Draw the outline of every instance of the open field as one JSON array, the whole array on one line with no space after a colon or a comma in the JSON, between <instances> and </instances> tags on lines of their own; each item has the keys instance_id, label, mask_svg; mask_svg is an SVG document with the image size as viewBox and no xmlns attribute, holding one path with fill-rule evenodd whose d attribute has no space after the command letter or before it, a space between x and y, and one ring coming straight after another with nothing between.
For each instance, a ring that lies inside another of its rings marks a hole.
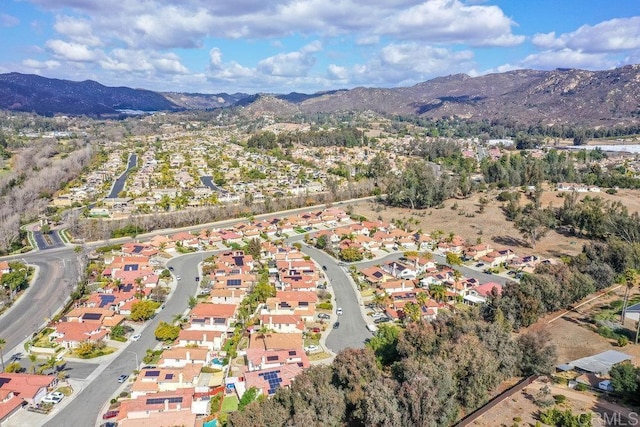
<instances>
[{"instance_id":1,"label":"open field","mask_svg":"<svg viewBox=\"0 0 640 427\"><path fill-rule=\"evenodd\" d=\"M374 220L380 218L385 221L401 220L410 221L410 229L428 232L440 230L446 233L452 232L464 238L469 242L474 243L480 238L483 243L490 243L497 248L511 247L517 254L536 254L545 257L558 257L562 255L574 255L580 252L583 245L589 241L578 236L567 236L551 231L536 244L535 250L531 248L511 222L506 220L501 208L502 203L495 200L501 190L493 190L486 193L477 193L466 199L451 199L446 201L441 209L432 208L420 210L387 207L373 202L362 202L353 206L353 213L361 215ZM640 211L640 190L620 190L615 196L604 193L579 193L579 200L586 196L597 197L612 201L622 201L631 213ZM562 192L550 190L544 192L542 198L542 206L563 206ZM479 199L484 195L489 201L481 214L480 209ZM523 195L520 201L521 205L528 203L527 198Z\"/></svg>"}]
</instances>

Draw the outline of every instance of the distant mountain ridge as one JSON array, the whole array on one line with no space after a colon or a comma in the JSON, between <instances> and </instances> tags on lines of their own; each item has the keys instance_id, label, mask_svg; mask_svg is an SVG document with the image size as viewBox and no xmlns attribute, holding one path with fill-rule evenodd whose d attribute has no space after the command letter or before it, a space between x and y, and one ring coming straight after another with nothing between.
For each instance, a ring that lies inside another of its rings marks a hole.
<instances>
[{"instance_id":1,"label":"distant mountain ridge","mask_svg":"<svg viewBox=\"0 0 640 427\"><path fill-rule=\"evenodd\" d=\"M640 65L629 65L619 68L602 71L588 71L576 69L559 69L551 71L528 70L524 69L473 77L463 74L440 77L408 87L390 88L368 88L362 87L307 94L294 92L287 94L207 94L171 92L165 93L122 87L107 87L93 81L75 82L16 73L0 74L0 109L34 111L39 114L102 115L117 114L118 110L169 111L237 107L244 114L252 116L268 114L284 118L301 113L329 113L345 111L371 111L395 115L416 115L429 118L458 117L480 120L504 119L527 124L563 124L593 126L625 125L640 122Z\"/></svg>"}]
</instances>

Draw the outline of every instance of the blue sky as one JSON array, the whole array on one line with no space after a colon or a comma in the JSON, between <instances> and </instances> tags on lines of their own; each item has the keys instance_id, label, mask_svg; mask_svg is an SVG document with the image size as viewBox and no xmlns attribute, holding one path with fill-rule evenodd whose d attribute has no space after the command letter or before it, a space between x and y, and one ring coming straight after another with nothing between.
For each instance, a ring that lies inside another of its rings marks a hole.
<instances>
[{"instance_id":1,"label":"blue sky","mask_svg":"<svg viewBox=\"0 0 640 427\"><path fill-rule=\"evenodd\" d=\"M109 86L126 86L153 90L209 93L232 92L310 93L341 88L409 86L435 77L464 72L473 76L522 68L542 69L569 68L600 70L640 62L640 0L268 0L120 0L116 2L101 0L0 0L0 73L16 71L72 80L94 80Z\"/></svg>"}]
</instances>

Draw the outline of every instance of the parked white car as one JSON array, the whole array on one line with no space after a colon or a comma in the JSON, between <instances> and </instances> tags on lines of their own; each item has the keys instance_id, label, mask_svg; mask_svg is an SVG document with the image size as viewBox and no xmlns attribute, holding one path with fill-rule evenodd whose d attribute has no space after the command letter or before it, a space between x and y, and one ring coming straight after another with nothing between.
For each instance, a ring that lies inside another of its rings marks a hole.
<instances>
[{"instance_id":1,"label":"parked white car","mask_svg":"<svg viewBox=\"0 0 640 427\"><path fill-rule=\"evenodd\" d=\"M64 394L60 392L53 392L48 394L43 398L41 402L44 403L58 404L64 397Z\"/></svg>"},{"instance_id":2,"label":"parked white car","mask_svg":"<svg viewBox=\"0 0 640 427\"><path fill-rule=\"evenodd\" d=\"M305 347L304 346L304 350L309 353L312 352L318 351L319 350L319 346L315 345L310 345Z\"/></svg>"}]
</instances>

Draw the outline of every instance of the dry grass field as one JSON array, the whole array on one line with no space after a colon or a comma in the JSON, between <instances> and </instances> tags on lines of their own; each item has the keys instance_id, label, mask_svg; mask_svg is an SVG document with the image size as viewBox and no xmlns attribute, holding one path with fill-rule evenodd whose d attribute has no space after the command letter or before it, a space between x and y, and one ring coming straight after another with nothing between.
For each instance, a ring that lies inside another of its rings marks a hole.
<instances>
[{"instance_id":1,"label":"dry grass field","mask_svg":"<svg viewBox=\"0 0 640 427\"><path fill-rule=\"evenodd\" d=\"M353 207L353 212L371 219L381 218L386 221L398 220L409 221L412 229L427 232L440 230L446 233L453 232L474 243L479 239L484 243L490 243L497 248L511 247L517 254L530 254L535 253L544 257L558 257L562 255L574 255L580 252L587 240L574 236L565 236L551 231L536 244L535 250L530 247L511 222L507 221L502 211L502 202L496 201L498 189L487 193L477 193L466 199L451 199L446 201L441 209L432 208L423 210L385 207L373 202L361 202ZM640 190L621 190L617 195L611 195L604 193L579 193L580 200L586 196L600 197L606 200L623 202L631 212L640 211ZM542 206L561 206L563 202L562 192L547 190L542 195ZM481 214L480 209L479 199L483 196L490 200ZM524 194L520 201L521 205L529 203Z\"/></svg>"}]
</instances>

